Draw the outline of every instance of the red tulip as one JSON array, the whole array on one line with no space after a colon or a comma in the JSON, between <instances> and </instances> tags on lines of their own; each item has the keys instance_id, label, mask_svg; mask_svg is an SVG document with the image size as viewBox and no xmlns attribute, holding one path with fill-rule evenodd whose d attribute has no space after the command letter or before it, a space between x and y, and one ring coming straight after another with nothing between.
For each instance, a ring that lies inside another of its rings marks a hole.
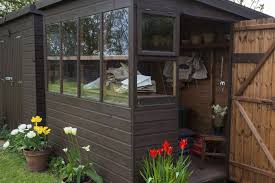
<instances>
[{"instance_id":1,"label":"red tulip","mask_svg":"<svg viewBox=\"0 0 275 183\"><path fill-rule=\"evenodd\" d=\"M168 152L170 146L171 146L169 142L168 142L166 139L162 145L162 149L166 152Z\"/></svg>"},{"instance_id":2,"label":"red tulip","mask_svg":"<svg viewBox=\"0 0 275 183\"><path fill-rule=\"evenodd\" d=\"M157 157L158 153L159 152L155 149L150 149L149 153L152 158L155 159Z\"/></svg>"},{"instance_id":3,"label":"red tulip","mask_svg":"<svg viewBox=\"0 0 275 183\"><path fill-rule=\"evenodd\" d=\"M188 140L186 139L181 139L180 143L179 141L179 145L181 149L182 150L183 150L187 147L188 143Z\"/></svg>"},{"instance_id":4,"label":"red tulip","mask_svg":"<svg viewBox=\"0 0 275 183\"><path fill-rule=\"evenodd\" d=\"M172 155L173 151L173 147L170 146L167 151L167 155L170 155L168 156Z\"/></svg>"},{"instance_id":5,"label":"red tulip","mask_svg":"<svg viewBox=\"0 0 275 183\"><path fill-rule=\"evenodd\" d=\"M162 148L157 150L157 154L161 156L164 150Z\"/></svg>"}]
</instances>

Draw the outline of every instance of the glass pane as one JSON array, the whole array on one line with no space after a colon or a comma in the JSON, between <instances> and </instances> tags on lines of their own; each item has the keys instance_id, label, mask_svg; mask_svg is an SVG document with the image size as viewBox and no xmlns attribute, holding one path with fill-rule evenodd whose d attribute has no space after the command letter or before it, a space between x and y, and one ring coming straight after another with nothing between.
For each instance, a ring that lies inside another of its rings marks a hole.
<instances>
[{"instance_id":1,"label":"glass pane","mask_svg":"<svg viewBox=\"0 0 275 183\"><path fill-rule=\"evenodd\" d=\"M63 88L63 93L69 95L77 96L77 62L75 61L63 61L64 66L64 71Z\"/></svg>"},{"instance_id":2,"label":"glass pane","mask_svg":"<svg viewBox=\"0 0 275 183\"><path fill-rule=\"evenodd\" d=\"M81 24L80 30L81 50L81 55L86 56L94 55L98 55L100 54L99 50L100 32L100 16L99 14L97 15L93 15L89 17L81 19L80 26Z\"/></svg>"},{"instance_id":3,"label":"glass pane","mask_svg":"<svg viewBox=\"0 0 275 183\"><path fill-rule=\"evenodd\" d=\"M139 62L138 66L137 83L137 88L138 96L148 96L167 95L173 95L174 74L174 63L173 61L161 62L151 62L145 61L147 62Z\"/></svg>"},{"instance_id":4,"label":"glass pane","mask_svg":"<svg viewBox=\"0 0 275 183\"><path fill-rule=\"evenodd\" d=\"M66 56L76 56L77 54L77 25L75 21L68 21L70 22L66 22L62 23L62 36L63 45L62 43L63 49L63 55Z\"/></svg>"},{"instance_id":5,"label":"glass pane","mask_svg":"<svg viewBox=\"0 0 275 183\"><path fill-rule=\"evenodd\" d=\"M128 8L124 8L124 9L117 10L104 13L104 54L105 56L112 55L128 55L128 31L129 27L128 22Z\"/></svg>"},{"instance_id":6,"label":"glass pane","mask_svg":"<svg viewBox=\"0 0 275 183\"><path fill-rule=\"evenodd\" d=\"M60 43L60 28L59 24L55 24L47 26L46 30L47 36L47 51L48 56L59 56L60 54L60 48L61 50Z\"/></svg>"},{"instance_id":7,"label":"glass pane","mask_svg":"<svg viewBox=\"0 0 275 183\"><path fill-rule=\"evenodd\" d=\"M176 18L165 16L146 14L144 13L142 17L142 48L143 50L154 51L164 51L173 52L174 29L175 19Z\"/></svg>"},{"instance_id":8,"label":"glass pane","mask_svg":"<svg viewBox=\"0 0 275 183\"><path fill-rule=\"evenodd\" d=\"M88 60L86 61L81 61L80 69L81 87L81 95L84 99L85 98L96 100L99 100L100 98L100 62L98 61L92 61Z\"/></svg>"},{"instance_id":9,"label":"glass pane","mask_svg":"<svg viewBox=\"0 0 275 183\"><path fill-rule=\"evenodd\" d=\"M129 79L128 56L128 27L129 29L128 20L128 8L117 10L104 13L104 73L103 77L104 81L103 98L105 102L119 104L124 105L128 105L128 92L129 84L128 77Z\"/></svg>"},{"instance_id":10,"label":"glass pane","mask_svg":"<svg viewBox=\"0 0 275 183\"><path fill-rule=\"evenodd\" d=\"M48 80L47 78L48 84L48 91L53 92L60 93L60 61L48 61L48 66L47 64L48 72Z\"/></svg>"}]
</instances>

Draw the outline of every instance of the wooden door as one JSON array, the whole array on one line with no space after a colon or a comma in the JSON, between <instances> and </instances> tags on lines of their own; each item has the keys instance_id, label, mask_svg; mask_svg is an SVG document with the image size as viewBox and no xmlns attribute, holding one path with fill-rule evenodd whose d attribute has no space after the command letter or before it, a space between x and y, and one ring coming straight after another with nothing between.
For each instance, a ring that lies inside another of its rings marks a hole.
<instances>
[{"instance_id":1,"label":"wooden door","mask_svg":"<svg viewBox=\"0 0 275 183\"><path fill-rule=\"evenodd\" d=\"M3 37L0 37L0 125L1 123L4 118L4 110L3 112L4 106L4 99L3 95L4 89L3 90L4 86L4 76L3 72L5 51L5 41Z\"/></svg>"},{"instance_id":2,"label":"wooden door","mask_svg":"<svg viewBox=\"0 0 275 183\"><path fill-rule=\"evenodd\" d=\"M230 178L235 181L241 183L275 183L275 109L274 105L275 89L275 19L266 19L264 20L258 20L246 21L235 24L234 29L234 37L232 65L232 109L230 143L230 163L229 170Z\"/></svg>"},{"instance_id":3,"label":"wooden door","mask_svg":"<svg viewBox=\"0 0 275 183\"><path fill-rule=\"evenodd\" d=\"M22 123L22 83L22 48L21 37L17 35L13 35L2 40L2 46L0 46L1 52L2 53L1 60L1 74L0 79L1 77L2 103L2 112L5 117L10 128L14 128L20 123Z\"/></svg>"}]
</instances>

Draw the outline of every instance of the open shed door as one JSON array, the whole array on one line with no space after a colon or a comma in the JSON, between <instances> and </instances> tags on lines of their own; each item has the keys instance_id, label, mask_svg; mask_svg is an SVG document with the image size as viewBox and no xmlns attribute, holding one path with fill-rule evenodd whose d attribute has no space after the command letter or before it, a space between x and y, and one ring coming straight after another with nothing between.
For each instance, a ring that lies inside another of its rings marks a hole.
<instances>
[{"instance_id":1,"label":"open shed door","mask_svg":"<svg viewBox=\"0 0 275 183\"><path fill-rule=\"evenodd\" d=\"M232 76L232 112L231 123L230 146L230 162L229 171L231 180L241 183L245 182L254 183L275 183L275 104L275 43L275 19L258 20L246 21L235 24L234 29L234 34Z\"/></svg>"}]
</instances>

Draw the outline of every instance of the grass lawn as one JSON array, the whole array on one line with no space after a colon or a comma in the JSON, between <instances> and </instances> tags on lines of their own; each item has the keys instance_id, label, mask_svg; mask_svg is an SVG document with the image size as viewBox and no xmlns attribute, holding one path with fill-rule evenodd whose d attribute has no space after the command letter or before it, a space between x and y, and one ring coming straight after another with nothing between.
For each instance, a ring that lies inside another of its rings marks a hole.
<instances>
[{"instance_id":1,"label":"grass lawn","mask_svg":"<svg viewBox=\"0 0 275 183\"><path fill-rule=\"evenodd\" d=\"M25 166L25 162L23 158L16 154L4 152L0 150L0 183L60 183L57 178L47 173L32 173L26 170Z\"/></svg>"}]
</instances>

